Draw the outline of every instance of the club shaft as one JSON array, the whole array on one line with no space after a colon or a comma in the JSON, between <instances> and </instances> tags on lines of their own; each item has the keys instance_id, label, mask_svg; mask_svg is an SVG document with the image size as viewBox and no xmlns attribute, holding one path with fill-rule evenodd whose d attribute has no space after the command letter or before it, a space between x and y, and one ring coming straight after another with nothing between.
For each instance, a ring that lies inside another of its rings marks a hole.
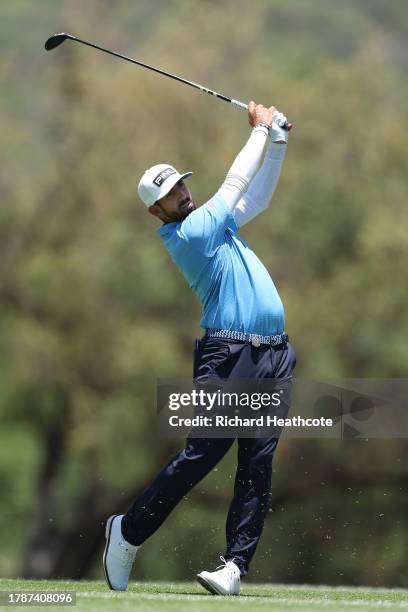
<instances>
[{"instance_id":1,"label":"club shaft","mask_svg":"<svg viewBox=\"0 0 408 612\"><path fill-rule=\"evenodd\" d=\"M232 99L225 95L211 90L206 87L168 72L162 70L143 62L134 59L119 53L71 35L66 36L71 39L111 55L125 60L137 65L153 71L164 76L166 76L177 81L193 87L227 102L235 105L244 109L248 109L248 106L242 102Z\"/></svg>"},{"instance_id":2,"label":"club shaft","mask_svg":"<svg viewBox=\"0 0 408 612\"><path fill-rule=\"evenodd\" d=\"M238 100L233 99L223 94L214 91L202 85L165 71L140 61L111 50L69 34L64 34L67 38L80 43L96 49L111 55L122 59L172 79L195 88L205 93L207 93L235 106L244 110L248 110L248 105ZM291 124L286 124L283 128L290 130L292 126Z\"/></svg>"}]
</instances>

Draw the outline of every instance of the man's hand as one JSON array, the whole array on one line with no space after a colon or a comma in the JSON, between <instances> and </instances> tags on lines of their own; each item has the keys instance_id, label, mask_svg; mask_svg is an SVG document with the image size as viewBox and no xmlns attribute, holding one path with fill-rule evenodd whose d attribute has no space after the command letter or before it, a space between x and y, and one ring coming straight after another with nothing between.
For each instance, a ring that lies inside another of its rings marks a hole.
<instances>
[{"instance_id":1,"label":"man's hand","mask_svg":"<svg viewBox=\"0 0 408 612\"><path fill-rule=\"evenodd\" d=\"M253 127L261 123L267 125L271 127L273 120L273 114L278 110L273 106L268 108L260 104L256 104L254 101L250 101L248 107L248 118L249 124Z\"/></svg>"},{"instance_id":2,"label":"man's hand","mask_svg":"<svg viewBox=\"0 0 408 612\"><path fill-rule=\"evenodd\" d=\"M278 144L287 144L288 140L288 130L283 127L287 125L287 119L283 113L276 111L273 116L272 128L270 132L271 141Z\"/></svg>"}]
</instances>

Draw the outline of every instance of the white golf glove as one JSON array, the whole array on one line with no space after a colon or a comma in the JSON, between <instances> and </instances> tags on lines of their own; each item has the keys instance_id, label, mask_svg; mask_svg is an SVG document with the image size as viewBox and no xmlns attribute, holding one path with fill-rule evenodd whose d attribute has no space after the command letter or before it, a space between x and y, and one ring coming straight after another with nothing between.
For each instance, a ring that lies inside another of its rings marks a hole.
<instances>
[{"instance_id":1,"label":"white golf glove","mask_svg":"<svg viewBox=\"0 0 408 612\"><path fill-rule=\"evenodd\" d=\"M270 131L270 136L273 142L277 141L282 140L286 143L288 142L288 130L283 129L282 127L287 121L286 116L282 113L278 111L274 113L272 127Z\"/></svg>"}]
</instances>

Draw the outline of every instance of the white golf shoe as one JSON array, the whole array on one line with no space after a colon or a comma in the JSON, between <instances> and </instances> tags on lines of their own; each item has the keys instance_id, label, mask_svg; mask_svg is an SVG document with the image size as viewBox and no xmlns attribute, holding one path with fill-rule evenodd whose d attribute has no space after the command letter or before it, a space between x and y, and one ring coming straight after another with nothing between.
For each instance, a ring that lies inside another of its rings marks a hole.
<instances>
[{"instance_id":1,"label":"white golf shoe","mask_svg":"<svg viewBox=\"0 0 408 612\"><path fill-rule=\"evenodd\" d=\"M216 571L212 572L203 571L197 575L198 582L207 590L213 594L220 595L239 595L240 591L240 571L237 565L232 561L227 561L221 556L220 558L223 563L222 566L217 567Z\"/></svg>"},{"instance_id":2,"label":"white golf shoe","mask_svg":"<svg viewBox=\"0 0 408 612\"><path fill-rule=\"evenodd\" d=\"M110 589L122 591L127 589L129 577L138 548L138 546L134 546L129 543L123 538L121 526L121 522L123 515L113 515L108 520L106 526L106 544L103 556L103 563L106 580Z\"/></svg>"}]
</instances>

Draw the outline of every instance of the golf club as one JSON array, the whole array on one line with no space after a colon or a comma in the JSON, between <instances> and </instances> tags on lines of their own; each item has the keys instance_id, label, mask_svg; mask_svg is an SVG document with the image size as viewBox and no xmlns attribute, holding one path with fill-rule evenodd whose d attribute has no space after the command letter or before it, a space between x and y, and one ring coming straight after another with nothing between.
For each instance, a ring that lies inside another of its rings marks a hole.
<instances>
[{"instance_id":1,"label":"golf club","mask_svg":"<svg viewBox=\"0 0 408 612\"><path fill-rule=\"evenodd\" d=\"M224 95L211 90L206 87L155 67L102 47L93 43L84 40L67 33L57 33L48 38L45 44L45 49L49 51L59 46L67 39L78 42L114 56L125 60L168 77L214 96L239 108L247 110L249 105ZM292 129L292 124L286 122L282 127L287 130Z\"/></svg>"}]
</instances>

